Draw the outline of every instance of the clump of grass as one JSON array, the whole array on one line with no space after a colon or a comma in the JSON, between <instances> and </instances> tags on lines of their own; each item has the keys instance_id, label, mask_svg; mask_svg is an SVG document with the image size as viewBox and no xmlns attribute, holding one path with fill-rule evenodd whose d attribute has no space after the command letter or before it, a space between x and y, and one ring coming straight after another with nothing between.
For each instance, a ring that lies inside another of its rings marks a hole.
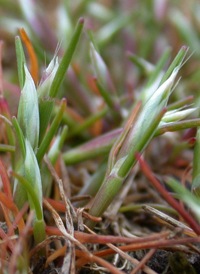
<instances>
[{"instance_id":1,"label":"clump of grass","mask_svg":"<svg viewBox=\"0 0 200 274\"><path fill-rule=\"evenodd\" d=\"M195 25L199 18L189 3L188 8L194 20L194 27L181 9L181 3L169 3L170 9L165 1L156 5L156 1L141 1L137 4L127 0L122 4L107 3L92 1L74 1L72 5L60 1L47 15L53 14L55 21L45 15L44 9L33 1L23 1L15 2L2 0L0 4L8 16L1 15L1 26L5 26L3 30L3 38L7 43L9 35L15 43L16 58L10 64L6 53L7 44L0 43L1 68L0 73L0 112L2 137L0 141L0 172L2 184L0 191L0 201L2 210L0 228L0 266L2 273L35 273L40 265L41 272L61 269L61 273L86 273L86 268L90 267L92 273L96 271L104 273L108 270L112 273L136 273L141 269L146 273L156 273L167 272L167 266L175 273L179 269L172 259L179 255L182 272L189 269L195 273L195 264L190 264L183 252L197 256L197 250L192 244L200 242L199 207L199 135L200 119L197 114L199 97L195 92L199 87L196 80L199 76L198 29ZM161 248L166 250L169 246L173 254L163 270L153 266L154 256L161 260ZM171 32L181 36L175 41L171 38ZM149 250L142 258L138 257L141 250ZM142 219L144 215L150 219L153 224L147 223ZM148 213L158 216L155 221ZM166 187L176 191L172 195ZM200 4L194 3L197 12ZM126 252L135 251L134 255ZM151 261L151 269L147 264ZM193 56L188 55L194 50Z\"/></svg>"}]
</instances>

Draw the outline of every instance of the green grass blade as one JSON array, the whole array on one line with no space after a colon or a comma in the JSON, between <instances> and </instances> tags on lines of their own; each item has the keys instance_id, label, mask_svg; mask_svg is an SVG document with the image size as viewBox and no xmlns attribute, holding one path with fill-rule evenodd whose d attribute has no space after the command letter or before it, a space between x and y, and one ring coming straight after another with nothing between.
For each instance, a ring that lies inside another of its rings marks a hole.
<instances>
[{"instance_id":1,"label":"green grass blade","mask_svg":"<svg viewBox=\"0 0 200 274\"><path fill-rule=\"evenodd\" d=\"M171 51L171 49L167 49L163 54L160 59L158 63L155 67L154 70L151 75L149 79L146 84L146 88L147 88L153 84L162 71L163 66L164 66L168 59L170 55Z\"/></svg>"},{"instance_id":2,"label":"green grass blade","mask_svg":"<svg viewBox=\"0 0 200 274\"><path fill-rule=\"evenodd\" d=\"M193 212L195 212L196 215L199 219L200 217L200 202L199 198L194 195L188 190L179 183L179 182L172 178L168 178L166 182L170 187L172 189L177 193L179 199L183 201L191 208Z\"/></svg>"},{"instance_id":3,"label":"green grass blade","mask_svg":"<svg viewBox=\"0 0 200 274\"><path fill-rule=\"evenodd\" d=\"M19 144L22 154L22 155L25 160L26 152L25 145L25 141L23 133L18 122L17 118L15 117L13 117L12 120L13 125L18 139Z\"/></svg>"},{"instance_id":4,"label":"green grass blade","mask_svg":"<svg viewBox=\"0 0 200 274\"><path fill-rule=\"evenodd\" d=\"M200 126L200 118L194 118L196 119L186 120L182 121L174 122L167 123L163 125L159 125L158 129L156 131L154 136L162 135L163 134L166 132L170 132L182 130L186 129Z\"/></svg>"},{"instance_id":5,"label":"green grass blade","mask_svg":"<svg viewBox=\"0 0 200 274\"><path fill-rule=\"evenodd\" d=\"M196 140L194 148L193 165L193 175L192 190L199 198L200 196L200 127L197 128Z\"/></svg>"},{"instance_id":6,"label":"green grass blade","mask_svg":"<svg viewBox=\"0 0 200 274\"><path fill-rule=\"evenodd\" d=\"M45 153L46 153L49 146L57 130L62 119L63 114L66 106L66 99L63 99L61 103L59 112L58 112L53 121L49 129L40 146L38 149L37 154L37 158L39 163L40 163Z\"/></svg>"},{"instance_id":7,"label":"green grass blade","mask_svg":"<svg viewBox=\"0 0 200 274\"><path fill-rule=\"evenodd\" d=\"M39 220L43 220L43 215L41 206L38 197L37 193L36 193L31 185L25 178L14 172L11 172L12 176L18 179L19 181L27 191L31 198L32 204L34 207L37 219Z\"/></svg>"},{"instance_id":8,"label":"green grass blade","mask_svg":"<svg viewBox=\"0 0 200 274\"><path fill-rule=\"evenodd\" d=\"M181 66L182 63L188 50L188 47L186 46L182 46L178 53L169 67L165 73L160 83L160 86L167 80L173 71L177 66Z\"/></svg>"},{"instance_id":9,"label":"green grass blade","mask_svg":"<svg viewBox=\"0 0 200 274\"><path fill-rule=\"evenodd\" d=\"M15 41L16 53L17 59L18 75L18 77L21 90L22 89L24 85L25 79L24 65L26 62L24 53L23 48L20 37L18 36L16 36Z\"/></svg>"},{"instance_id":10,"label":"green grass blade","mask_svg":"<svg viewBox=\"0 0 200 274\"><path fill-rule=\"evenodd\" d=\"M135 164L136 160L135 154L137 151L141 153L146 147L153 136L155 132L155 131L159 124L163 116L166 111L166 108L159 113L157 117L155 117L155 118L149 126L150 127L146 128L145 133L142 135L140 135L140 139L139 141L135 143L135 145L130 147L130 152L127 157L124 161L119 170L118 175L119 176L123 178L125 177L133 166Z\"/></svg>"},{"instance_id":11,"label":"green grass blade","mask_svg":"<svg viewBox=\"0 0 200 274\"><path fill-rule=\"evenodd\" d=\"M40 145L43 139L50 121L51 117L51 116L53 109L55 103L53 99L48 98L47 100L42 100L39 104L39 108L40 126L39 141L39 145Z\"/></svg>"},{"instance_id":12,"label":"green grass blade","mask_svg":"<svg viewBox=\"0 0 200 274\"><path fill-rule=\"evenodd\" d=\"M10 145L0 144L0 151L3 152L15 152L15 147Z\"/></svg>"},{"instance_id":13,"label":"green grass blade","mask_svg":"<svg viewBox=\"0 0 200 274\"><path fill-rule=\"evenodd\" d=\"M97 120L103 117L109 112L109 108L107 107L105 107L105 108L90 116L84 120L81 124L76 126L76 127L71 130L67 136L67 140L79 134L85 130L86 129L93 125Z\"/></svg>"},{"instance_id":14,"label":"green grass blade","mask_svg":"<svg viewBox=\"0 0 200 274\"><path fill-rule=\"evenodd\" d=\"M82 17L78 22L72 38L61 61L58 69L55 76L50 89L49 95L51 98L55 98L63 81L72 58L77 45L83 28L84 20Z\"/></svg>"},{"instance_id":15,"label":"green grass blade","mask_svg":"<svg viewBox=\"0 0 200 274\"><path fill-rule=\"evenodd\" d=\"M110 132L94 139L79 146L64 153L63 154L63 158L66 165L70 165L81 162L82 161L94 158L100 156L108 154L112 146L121 132L122 132L122 129L118 129Z\"/></svg>"},{"instance_id":16,"label":"green grass blade","mask_svg":"<svg viewBox=\"0 0 200 274\"><path fill-rule=\"evenodd\" d=\"M31 209L34 209L36 215L36 219L34 219L33 223L34 235L35 243L38 244L45 240L46 236L45 229L45 225L43 217L43 213L41 205L37 194L34 190L33 188L27 180L18 174L14 172L12 172L12 176L18 179L18 180L23 186L26 190L28 194ZM41 255L45 255L45 250L43 249L38 253Z\"/></svg>"}]
</instances>

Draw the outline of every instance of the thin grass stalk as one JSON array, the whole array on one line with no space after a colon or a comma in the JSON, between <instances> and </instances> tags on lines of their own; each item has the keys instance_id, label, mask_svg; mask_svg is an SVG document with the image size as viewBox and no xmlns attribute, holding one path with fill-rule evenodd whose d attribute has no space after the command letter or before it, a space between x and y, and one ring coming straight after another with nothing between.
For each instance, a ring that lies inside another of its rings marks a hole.
<instances>
[{"instance_id":1,"label":"thin grass stalk","mask_svg":"<svg viewBox=\"0 0 200 274\"><path fill-rule=\"evenodd\" d=\"M174 209L168 206L152 203L153 204L145 203L145 205L151 206L152 207L158 210L177 215L177 211ZM120 213L131 211L142 210L144 203L139 204L137 203L135 204L128 204L130 205L120 207L119 211L117 212L122 212Z\"/></svg>"},{"instance_id":2,"label":"thin grass stalk","mask_svg":"<svg viewBox=\"0 0 200 274\"><path fill-rule=\"evenodd\" d=\"M169 105L168 105L167 109L168 111L176 109L178 109L185 106L186 105L190 103L190 101L193 101L194 99L194 95L191 95L187 97L180 100Z\"/></svg>"},{"instance_id":3,"label":"thin grass stalk","mask_svg":"<svg viewBox=\"0 0 200 274\"><path fill-rule=\"evenodd\" d=\"M9 178L5 167L0 157L0 175L1 179L5 194L6 194L9 199L12 199L12 192Z\"/></svg>"},{"instance_id":4,"label":"thin grass stalk","mask_svg":"<svg viewBox=\"0 0 200 274\"><path fill-rule=\"evenodd\" d=\"M55 76L50 89L49 95L51 98L55 98L64 79L68 68L70 64L71 60L75 50L81 34L83 28L84 20L82 17L78 22L72 38L69 44L61 61L58 69Z\"/></svg>"},{"instance_id":5,"label":"thin grass stalk","mask_svg":"<svg viewBox=\"0 0 200 274\"><path fill-rule=\"evenodd\" d=\"M182 46L180 50L169 67L166 72L163 76L160 83L160 86L166 81L173 71L176 66L181 66L182 63L187 53L188 49L188 47L186 46Z\"/></svg>"},{"instance_id":6,"label":"thin grass stalk","mask_svg":"<svg viewBox=\"0 0 200 274\"><path fill-rule=\"evenodd\" d=\"M180 244L198 243L200 242L200 238L199 236L194 238L190 238L172 239L161 239L153 240L149 242L144 241L143 243L139 244L132 244L120 246L118 248L126 252L135 251L140 250L153 248L157 248L161 249L163 247L169 247ZM100 251L94 253L95 256L101 257L105 257L110 255L115 254L115 251L111 249L108 249ZM82 258L78 260L77 260L76 264L78 269L79 269L84 265L88 263L88 260Z\"/></svg>"},{"instance_id":7,"label":"thin grass stalk","mask_svg":"<svg viewBox=\"0 0 200 274\"><path fill-rule=\"evenodd\" d=\"M193 165L193 175L192 173L193 179L192 186L192 190L198 198L199 196L200 198L200 156L199 158L200 152L200 125L198 128L197 126L196 140L194 148Z\"/></svg>"},{"instance_id":8,"label":"thin grass stalk","mask_svg":"<svg viewBox=\"0 0 200 274\"><path fill-rule=\"evenodd\" d=\"M91 196L92 197L97 193L99 189L103 182L105 176L107 165L107 164L105 161L95 172L91 177L85 186L83 187L82 188L78 195L81 196L86 195L86 194ZM88 202L84 200L82 201L78 201L74 203L74 206L78 208L78 207L82 207Z\"/></svg>"},{"instance_id":9,"label":"thin grass stalk","mask_svg":"<svg viewBox=\"0 0 200 274\"><path fill-rule=\"evenodd\" d=\"M166 63L170 55L171 51L171 49L166 49L168 50L165 50L163 54L160 58L152 73L147 82L145 86L146 86L146 88L150 87L155 82L157 78L160 78L158 77L164 73L165 72L162 72L163 67ZM166 79L168 78L166 75Z\"/></svg>"},{"instance_id":10,"label":"thin grass stalk","mask_svg":"<svg viewBox=\"0 0 200 274\"><path fill-rule=\"evenodd\" d=\"M172 132L186 129L200 126L200 118L196 118L188 120L187 120L175 122L171 122L163 125L160 125L158 129L156 130L155 135L156 136L164 134L166 132Z\"/></svg>"},{"instance_id":11,"label":"thin grass stalk","mask_svg":"<svg viewBox=\"0 0 200 274\"><path fill-rule=\"evenodd\" d=\"M143 59L144 58L139 57L131 52L128 51L127 54L126 54L130 61L134 63L144 74L148 76L152 74L155 68L153 64L150 63Z\"/></svg>"},{"instance_id":12,"label":"thin grass stalk","mask_svg":"<svg viewBox=\"0 0 200 274\"><path fill-rule=\"evenodd\" d=\"M15 41L16 53L17 59L18 75L19 82L21 90L22 89L23 89L24 84L25 80L24 64L26 64L25 56L24 53L23 48L20 37L18 36L16 36Z\"/></svg>"},{"instance_id":13,"label":"thin grass stalk","mask_svg":"<svg viewBox=\"0 0 200 274\"><path fill-rule=\"evenodd\" d=\"M70 139L75 136L79 134L84 130L88 128L93 125L96 121L103 117L109 112L109 108L107 107L104 108L104 109L100 111L95 114L92 115L84 120L84 122L83 122L79 125L78 125L73 129L71 131L67 136L66 140Z\"/></svg>"},{"instance_id":14,"label":"thin grass stalk","mask_svg":"<svg viewBox=\"0 0 200 274\"><path fill-rule=\"evenodd\" d=\"M135 15L134 13L129 13L131 14L117 16L105 25L101 27L98 31L96 35L97 41L97 43L99 47L100 48L106 45L118 32L132 20L134 19Z\"/></svg>"},{"instance_id":15,"label":"thin grass stalk","mask_svg":"<svg viewBox=\"0 0 200 274\"><path fill-rule=\"evenodd\" d=\"M66 99L62 99L59 111L53 121L49 129L40 146L38 149L37 154L37 159L39 163L40 163L50 144L57 130L62 119L63 114L66 107Z\"/></svg>"},{"instance_id":16,"label":"thin grass stalk","mask_svg":"<svg viewBox=\"0 0 200 274\"><path fill-rule=\"evenodd\" d=\"M52 115L53 110L55 103L53 99L49 98L43 100L41 100L39 104L39 115L40 125L39 142L39 146L41 145L41 141L42 143L44 137Z\"/></svg>"},{"instance_id":17,"label":"thin grass stalk","mask_svg":"<svg viewBox=\"0 0 200 274\"><path fill-rule=\"evenodd\" d=\"M15 117L13 117L12 120L13 126L15 130L19 144L21 152L21 153L24 159L25 159L26 154L25 143L25 139L22 131L18 122L17 118Z\"/></svg>"},{"instance_id":18,"label":"thin grass stalk","mask_svg":"<svg viewBox=\"0 0 200 274\"><path fill-rule=\"evenodd\" d=\"M181 204L183 208L184 206L183 202L188 205L188 206L194 214L196 219L197 219L198 223L200 223L200 216L199 212L200 208L200 202L198 196L197 196L193 194L186 188L177 181L174 179L170 177L167 177L166 182L170 187L170 188L174 190L175 192L174 196L179 199L181 200Z\"/></svg>"},{"instance_id":19,"label":"thin grass stalk","mask_svg":"<svg viewBox=\"0 0 200 274\"><path fill-rule=\"evenodd\" d=\"M10 145L0 144L0 151L5 152L13 152L11 153L15 152L15 147Z\"/></svg>"},{"instance_id":20,"label":"thin grass stalk","mask_svg":"<svg viewBox=\"0 0 200 274\"><path fill-rule=\"evenodd\" d=\"M113 108L115 103L114 103L113 99L109 93L109 91L104 88L98 80L98 78L94 78L94 81L100 93L104 99L104 100L108 106L108 107L112 109Z\"/></svg>"},{"instance_id":21,"label":"thin grass stalk","mask_svg":"<svg viewBox=\"0 0 200 274\"><path fill-rule=\"evenodd\" d=\"M159 182L153 175L149 167L148 166L138 153L136 154L137 158L141 166L143 171L147 177L153 184L166 201L181 215L194 231L197 235L200 235L200 227L198 224L190 214L173 198L168 192Z\"/></svg>"},{"instance_id":22,"label":"thin grass stalk","mask_svg":"<svg viewBox=\"0 0 200 274\"><path fill-rule=\"evenodd\" d=\"M65 164L69 165L73 164L89 159L108 154L112 146L121 132L124 130L122 129L117 129L112 131L94 139L76 148L70 150L63 153L63 157Z\"/></svg>"}]
</instances>

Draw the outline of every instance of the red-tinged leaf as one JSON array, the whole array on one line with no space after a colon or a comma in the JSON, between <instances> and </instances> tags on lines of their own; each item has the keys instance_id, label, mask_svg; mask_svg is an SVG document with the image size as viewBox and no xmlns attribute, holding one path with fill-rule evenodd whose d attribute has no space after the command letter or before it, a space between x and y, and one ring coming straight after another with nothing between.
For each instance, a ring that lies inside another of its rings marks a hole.
<instances>
[{"instance_id":1,"label":"red-tinged leaf","mask_svg":"<svg viewBox=\"0 0 200 274\"><path fill-rule=\"evenodd\" d=\"M123 272L108 262L98 257L93 255L91 256L90 256L87 254L79 250L76 250L76 256L83 258L89 262L95 262L108 269L110 273L117 274L124 274L124 272Z\"/></svg>"},{"instance_id":2,"label":"red-tinged leaf","mask_svg":"<svg viewBox=\"0 0 200 274\"><path fill-rule=\"evenodd\" d=\"M159 239L161 236L168 235L168 232L165 232L161 234L152 234L151 236L140 238L131 238L115 236L107 235L93 235L86 233L78 231L74 231L74 236L79 242L84 243L92 243L96 244L96 243L100 244L115 243L135 243L148 242L157 239ZM54 235L61 236L63 235L61 231L56 227L46 226L45 229L47 235ZM33 229L31 228L29 231L30 236L33 232Z\"/></svg>"},{"instance_id":3,"label":"red-tinged leaf","mask_svg":"<svg viewBox=\"0 0 200 274\"><path fill-rule=\"evenodd\" d=\"M14 234L13 232L13 228L11 220L9 215L9 211L7 207L5 207L1 202L1 205L3 213L7 226L9 230L12 230L12 234L11 232L10 236Z\"/></svg>"},{"instance_id":4,"label":"red-tinged leaf","mask_svg":"<svg viewBox=\"0 0 200 274\"><path fill-rule=\"evenodd\" d=\"M10 182L7 172L3 163L0 157L0 175L2 180L2 184L3 184L5 194L9 197L8 198L12 200L12 193L11 189Z\"/></svg>"},{"instance_id":5,"label":"red-tinged leaf","mask_svg":"<svg viewBox=\"0 0 200 274\"><path fill-rule=\"evenodd\" d=\"M197 138L195 137L191 137L188 141L188 143L191 147L194 146Z\"/></svg>"},{"instance_id":6,"label":"red-tinged leaf","mask_svg":"<svg viewBox=\"0 0 200 274\"><path fill-rule=\"evenodd\" d=\"M174 199L170 194L160 183L155 177L150 169L143 159L141 157L139 153L136 153L136 157L140 164L142 170L148 179L152 182L154 186L167 202L177 211L190 226L195 232L198 235L200 235L200 227L199 225L191 215Z\"/></svg>"},{"instance_id":7,"label":"red-tinged leaf","mask_svg":"<svg viewBox=\"0 0 200 274\"><path fill-rule=\"evenodd\" d=\"M13 251L14 249L14 245L7 235L1 227L0 228L0 237L4 240L5 240L10 250Z\"/></svg>"},{"instance_id":8,"label":"red-tinged leaf","mask_svg":"<svg viewBox=\"0 0 200 274\"><path fill-rule=\"evenodd\" d=\"M1 192L0 193L0 202L7 208L11 211L13 212L14 216L18 216L16 215L20 214L19 210L12 200L7 197L6 195ZM23 218L21 218L18 225L19 230L21 231L24 227L25 226Z\"/></svg>"},{"instance_id":9,"label":"red-tinged leaf","mask_svg":"<svg viewBox=\"0 0 200 274\"><path fill-rule=\"evenodd\" d=\"M29 55L30 61L30 72L35 84L37 84L38 80L39 71L38 67L38 63L36 55L34 49L28 36L23 28L21 28L20 31L20 35L27 49Z\"/></svg>"},{"instance_id":10,"label":"red-tinged leaf","mask_svg":"<svg viewBox=\"0 0 200 274\"><path fill-rule=\"evenodd\" d=\"M0 93L2 96L3 92L3 84L2 69L2 50L3 42L1 39L0 44Z\"/></svg>"},{"instance_id":11,"label":"red-tinged leaf","mask_svg":"<svg viewBox=\"0 0 200 274\"><path fill-rule=\"evenodd\" d=\"M193 238L186 237L188 238L170 239L159 239L148 242L144 242L137 244L134 243L132 244L120 246L118 248L123 251L127 252L145 249L156 248L168 247L176 245L185 244L199 243L200 241L200 236ZM99 251L93 254L96 256L101 257L105 257L117 253L113 250L111 249L107 249L105 250ZM88 260L84 258L83 258L76 260L76 265L77 269L79 269L84 265L88 263Z\"/></svg>"},{"instance_id":12,"label":"red-tinged leaf","mask_svg":"<svg viewBox=\"0 0 200 274\"><path fill-rule=\"evenodd\" d=\"M8 106L7 101L4 97L1 97L0 100L0 108L1 114L5 116L7 118L11 120L11 114Z\"/></svg>"}]
</instances>

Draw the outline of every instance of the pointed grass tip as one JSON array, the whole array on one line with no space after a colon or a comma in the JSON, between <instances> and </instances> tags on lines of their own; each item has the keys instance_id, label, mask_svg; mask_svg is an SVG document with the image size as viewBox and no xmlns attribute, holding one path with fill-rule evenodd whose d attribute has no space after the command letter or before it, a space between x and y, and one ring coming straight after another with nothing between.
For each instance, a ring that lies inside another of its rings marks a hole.
<instances>
[{"instance_id":1,"label":"pointed grass tip","mask_svg":"<svg viewBox=\"0 0 200 274\"><path fill-rule=\"evenodd\" d=\"M181 49L186 51L186 49L187 51L189 47L185 45L184 44L181 48Z\"/></svg>"},{"instance_id":2,"label":"pointed grass tip","mask_svg":"<svg viewBox=\"0 0 200 274\"><path fill-rule=\"evenodd\" d=\"M82 16L78 21L79 24L84 24L84 18Z\"/></svg>"},{"instance_id":3,"label":"pointed grass tip","mask_svg":"<svg viewBox=\"0 0 200 274\"><path fill-rule=\"evenodd\" d=\"M196 144L195 143L197 139L196 137L192 137L188 140L188 144L192 146Z\"/></svg>"},{"instance_id":4,"label":"pointed grass tip","mask_svg":"<svg viewBox=\"0 0 200 274\"><path fill-rule=\"evenodd\" d=\"M66 98L62 98L61 100L61 104L66 104L67 103L67 99Z\"/></svg>"}]
</instances>

